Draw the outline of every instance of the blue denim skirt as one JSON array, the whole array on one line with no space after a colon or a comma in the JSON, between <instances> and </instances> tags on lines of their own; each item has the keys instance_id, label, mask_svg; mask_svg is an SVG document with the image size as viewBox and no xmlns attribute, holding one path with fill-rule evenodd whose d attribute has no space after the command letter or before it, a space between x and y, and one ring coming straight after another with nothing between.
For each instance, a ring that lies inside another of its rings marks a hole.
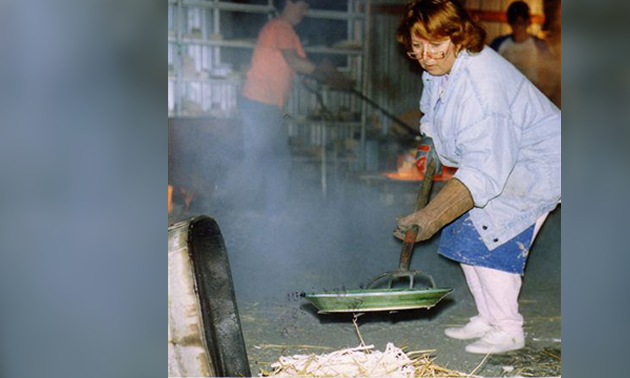
<instances>
[{"instance_id":1,"label":"blue denim skirt","mask_svg":"<svg viewBox=\"0 0 630 378\"><path fill-rule=\"evenodd\" d=\"M534 229L534 224L515 237L491 251L485 245L467 213L466 213L447 226L443 228L438 253L443 256L458 262L470 265L490 268L511 273L523 274L532 241Z\"/></svg>"}]
</instances>

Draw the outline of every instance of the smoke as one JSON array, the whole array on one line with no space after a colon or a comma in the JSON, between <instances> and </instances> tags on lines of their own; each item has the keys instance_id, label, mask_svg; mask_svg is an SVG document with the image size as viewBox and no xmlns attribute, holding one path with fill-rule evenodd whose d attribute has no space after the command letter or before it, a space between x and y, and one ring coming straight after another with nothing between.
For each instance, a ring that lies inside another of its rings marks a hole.
<instances>
[{"instance_id":1,"label":"smoke","mask_svg":"<svg viewBox=\"0 0 630 378\"><path fill-rule=\"evenodd\" d=\"M411 206L403 210L382 199L387 195L382 186L370 186L367 181L358 178L357 162L333 164L330 154L324 179L320 162L320 146L301 146L288 158L281 144L288 139L286 135L270 135L277 122L272 122L262 130L248 129L245 122L234 123L206 120L189 121L171 119L169 183L189 189L195 194L191 211L173 216L172 222L198 214L213 216L220 226L225 239L234 278L237 297L241 300L258 300L262 298L285 300L288 294L302 291L341 288L355 288L371 277L396 266L401 244L392 237L396 216L411 212ZM349 39L347 21L307 17L295 28L304 46L330 46ZM238 27L222 30L224 39L256 36L262 25L254 23L254 16L232 20ZM252 54L231 52L227 48L225 58L244 73ZM316 62L325 58L330 59L337 67L347 66L347 58L342 55L309 54L309 58ZM347 3L329 0L315 3L311 8L347 11ZM274 146L268 151L251 155L251 150L263 145ZM252 117L250 110L240 110L241 118ZM315 136L299 135L297 139L306 140ZM403 191L415 197L415 190ZM358 156L358 143L353 153Z\"/></svg>"},{"instance_id":2,"label":"smoke","mask_svg":"<svg viewBox=\"0 0 630 378\"><path fill-rule=\"evenodd\" d=\"M231 264L237 298L242 301L285 300L291 293L329 289L358 288L371 277L396 267L401 244L391 236L397 216L411 212L415 186L401 185L398 201L391 201L392 192L386 193L383 186L371 185L346 167L340 167L336 173L330 166L327 175L327 191L323 194L321 166L316 161L302 162L294 156L290 163L288 189L281 210L267 206L264 185L259 188L260 193L252 192L250 183L261 180L267 182L276 180L273 169L259 164L258 177L239 178L238 166L243 164L242 156L233 156L234 160L219 159L223 151L213 146L206 149L201 161L216 162L213 167L194 164L203 186L219 188L214 192L194 199L191 211L186 217L201 213L214 217L222 230Z\"/></svg>"}]
</instances>

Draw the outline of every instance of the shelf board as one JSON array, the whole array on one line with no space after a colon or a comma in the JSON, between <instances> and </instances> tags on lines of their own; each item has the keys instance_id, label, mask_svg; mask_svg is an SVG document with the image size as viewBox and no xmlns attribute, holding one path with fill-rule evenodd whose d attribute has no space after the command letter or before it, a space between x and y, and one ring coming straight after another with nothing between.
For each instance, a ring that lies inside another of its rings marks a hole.
<instances>
[{"instance_id":1,"label":"shelf board","mask_svg":"<svg viewBox=\"0 0 630 378\"><path fill-rule=\"evenodd\" d=\"M183 83L184 82L189 82L196 83L194 82L213 84L227 84L225 83L234 84L240 84L241 80L237 78L219 78L211 77L209 78L182 78Z\"/></svg>"},{"instance_id":2,"label":"shelf board","mask_svg":"<svg viewBox=\"0 0 630 378\"><path fill-rule=\"evenodd\" d=\"M361 20L365 18L365 15L358 13L351 13L343 11L338 11L318 9L309 9L306 14L306 17L324 19L339 20L346 21L350 19Z\"/></svg>"},{"instance_id":3,"label":"shelf board","mask_svg":"<svg viewBox=\"0 0 630 378\"><path fill-rule=\"evenodd\" d=\"M255 13L270 13L275 9L269 5L243 4L239 3L223 2L212 1L192 0L183 0L181 5L188 6L194 6L210 8L222 10L227 11L242 12ZM177 1L175 1L170 4L177 4Z\"/></svg>"},{"instance_id":4,"label":"shelf board","mask_svg":"<svg viewBox=\"0 0 630 378\"><path fill-rule=\"evenodd\" d=\"M267 5L243 4L239 3L223 2L196 0L182 0L182 5L187 6L193 6L217 9L225 11L260 13L271 13L275 11L274 7ZM361 20L365 18L364 13L351 13L344 11L339 11L320 9L309 9L305 16L310 18L314 18L346 21L350 19ZM169 0L169 5L177 5L179 1L175 0Z\"/></svg>"},{"instance_id":5,"label":"shelf board","mask_svg":"<svg viewBox=\"0 0 630 378\"><path fill-rule=\"evenodd\" d=\"M320 125L324 124L328 126L343 127L360 127L362 122L356 121L333 121L315 120L300 118L290 118L290 122L297 124L313 126L311 125Z\"/></svg>"},{"instance_id":6,"label":"shelf board","mask_svg":"<svg viewBox=\"0 0 630 378\"><path fill-rule=\"evenodd\" d=\"M199 45L221 47L241 48L252 49L255 47L255 42L242 40L207 40L187 38L182 38L180 43L184 45ZM306 52L314 54L324 54L347 55L363 55L363 49L351 48L339 48L324 46L306 46L304 48ZM168 43L178 44L177 38L173 37L168 37Z\"/></svg>"},{"instance_id":7,"label":"shelf board","mask_svg":"<svg viewBox=\"0 0 630 378\"><path fill-rule=\"evenodd\" d=\"M255 42L240 40L207 40L187 38L182 38L180 43L175 39L177 38L169 37L167 42L176 44L179 43L187 45L199 45L210 46L223 47L246 48L253 49L255 46Z\"/></svg>"},{"instance_id":8,"label":"shelf board","mask_svg":"<svg viewBox=\"0 0 630 378\"><path fill-rule=\"evenodd\" d=\"M326 54L347 55L363 55L363 49L349 48L339 48L324 46L308 46L304 47L305 51L309 53L318 54Z\"/></svg>"}]
</instances>

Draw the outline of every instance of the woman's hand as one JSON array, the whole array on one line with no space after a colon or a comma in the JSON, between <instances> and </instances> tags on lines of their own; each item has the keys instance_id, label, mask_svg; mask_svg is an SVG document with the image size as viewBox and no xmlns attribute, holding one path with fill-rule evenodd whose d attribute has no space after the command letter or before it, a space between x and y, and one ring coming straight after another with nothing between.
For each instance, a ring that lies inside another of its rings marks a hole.
<instances>
[{"instance_id":1,"label":"woman's hand","mask_svg":"<svg viewBox=\"0 0 630 378\"><path fill-rule=\"evenodd\" d=\"M415 242L426 240L433 236L438 230L434 225L435 223L431 218L429 214L423 210L419 211L404 217L397 218L398 227L394 232L394 236L401 240L404 240L406 232L414 225L418 225L419 229Z\"/></svg>"},{"instance_id":2,"label":"woman's hand","mask_svg":"<svg viewBox=\"0 0 630 378\"><path fill-rule=\"evenodd\" d=\"M404 241L405 233L414 225L419 225L419 231L415 241L427 240L445 225L451 222L472 208L474 204L473 198L465 185L457 179L453 177L444 187L423 209L407 216L397 219L398 227L394 232L394 236Z\"/></svg>"}]
</instances>

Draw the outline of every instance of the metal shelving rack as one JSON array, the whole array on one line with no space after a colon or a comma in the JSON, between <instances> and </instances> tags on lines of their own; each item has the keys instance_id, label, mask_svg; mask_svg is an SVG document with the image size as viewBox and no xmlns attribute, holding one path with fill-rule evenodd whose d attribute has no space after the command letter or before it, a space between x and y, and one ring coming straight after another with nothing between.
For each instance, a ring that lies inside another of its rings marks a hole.
<instances>
[{"instance_id":1,"label":"metal shelving rack","mask_svg":"<svg viewBox=\"0 0 630 378\"><path fill-rule=\"evenodd\" d=\"M226 49L242 49L253 52L257 32L245 39L224 39L223 30L229 21L224 20L226 12L238 12L260 15L262 23L273 17L272 0L249 0L249 3L221 0L168 0L168 20L169 24L168 47L169 76L168 117L203 116L222 118L238 118L236 101L245 77L243 72L238 72L223 60ZM297 83L293 87L286 109L295 122L289 122L289 135L295 137L304 136L306 144L325 147L333 138L346 138L355 139L360 147L357 154L362 156L364 152L366 120L366 106L357 97L347 93L330 92L325 94L327 108L334 112L344 111L359 114L358 120L326 122L309 120L309 114L320 106L315 96ZM305 51L314 61L323 56L345 57L346 64L338 68L356 80L359 89L364 89L367 51L367 30L370 0L339 0L346 2L346 10L310 9L305 18L343 21L346 25L346 31L340 43L332 43L324 45L311 45L304 43ZM328 131L322 134L322 127Z\"/></svg>"}]
</instances>

